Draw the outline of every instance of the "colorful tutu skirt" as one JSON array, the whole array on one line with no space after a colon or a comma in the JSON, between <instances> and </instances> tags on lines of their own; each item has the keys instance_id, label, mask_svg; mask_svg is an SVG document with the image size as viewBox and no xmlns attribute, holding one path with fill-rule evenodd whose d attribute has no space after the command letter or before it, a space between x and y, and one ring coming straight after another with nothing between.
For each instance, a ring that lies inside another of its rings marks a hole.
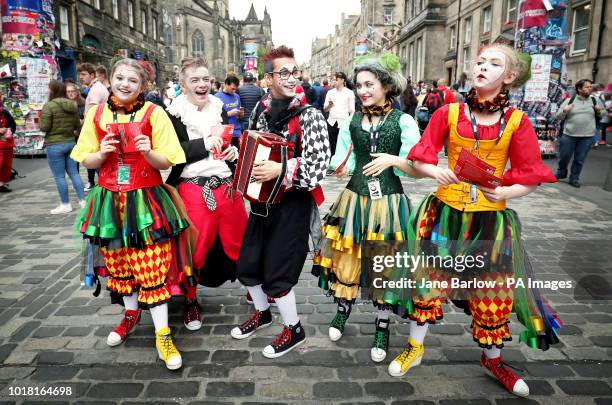
<instances>
[{"instance_id":1,"label":"colorful tutu skirt","mask_svg":"<svg viewBox=\"0 0 612 405\"><path fill-rule=\"evenodd\" d=\"M164 268L163 274L155 277L167 285L171 295L180 295L184 292L183 283L195 284L192 262L192 255L197 233L195 227L191 226L183 203L177 191L169 185L163 184L158 186L125 192L113 192L100 186L94 187L87 197L85 206L78 215L75 227L90 244L103 254L107 266L110 257L131 255L133 259L125 259L133 267L137 265L144 270L148 260L152 267ZM124 286L110 289L118 295L128 295L134 289ZM109 276L109 268L98 266L97 276Z\"/></svg>"},{"instance_id":2,"label":"colorful tutu skirt","mask_svg":"<svg viewBox=\"0 0 612 405\"><path fill-rule=\"evenodd\" d=\"M443 317L441 304L449 299L473 317L472 330L474 340L482 347L502 347L504 341L512 340L508 325L512 311L516 314L519 321L526 328L520 333L519 340L534 348L545 350L558 341L557 330L563 324L546 303L537 288L531 288L530 281L534 279L530 262L521 239L521 224L515 211L508 209L499 211L465 212L450 207L432 194L426 198L413 213L410 229L411 253L422 257L421 265L411 271L404 270L403 274L394 273L393 278L411 278L415 283L415 288L411 289L412 305L403 312L420 324L434 323ZM386 296L406 295L406 291L387 291ZM476 258L468 269L464 266L467 257Z\"/></svg>"},{"instance_id":3,"label":"colorful tutu skirt","mask_svg":"<svg viewBox=\"0 0 612 405\"><path fill-rule=\"evenodd\" d=\"M325 217L322 232L323 239L319 250L313 260L313 275L319 278L319 286L337 299L354 301L358 294L360 287L367 287L371 285L368 272L362 270L362 248L365 241L406 241L408 234L408 220L410 213L410 202L404 194L387 194L380 199L373 200L368 196L358 194L348 189L344 189ZM377 306L386 305L380 291L369 289L368 298ZM386 249L381 242L381 249Z\"/></svg>"}]
</instances>

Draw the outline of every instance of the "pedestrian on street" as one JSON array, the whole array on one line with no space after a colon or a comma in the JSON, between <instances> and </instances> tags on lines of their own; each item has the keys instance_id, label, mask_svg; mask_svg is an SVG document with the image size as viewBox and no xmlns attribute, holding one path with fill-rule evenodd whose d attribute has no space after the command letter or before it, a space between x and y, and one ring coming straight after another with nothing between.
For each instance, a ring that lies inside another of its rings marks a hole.
<instances>
[{"instance_id":1,"label":"pedestrian on street","mask_svg":"<svg viewBox=\"0 0 612 405\"><path fill-rule=\"evenodd\" d=\"M323 230L323 241L313 260L313 274L319 278L319 283L337 304L337 312L329 326L329 336L332 341L337 341L342 337L354 303L361 287L372 287L364 281L368 278L362 274L361 247L364 242L384 235L384 240L407 240L407 222L393 219L410 217L410 203L404 192L399 176L416 175L406 159L409 151L418 141L420 136L417 124L411 116L391 107L393 100L403 92L406 86L406 79L401 75L399 58L391 53L378 56L371 55L358 58L354 72L357 96L362 99L362 108L342 124L335 153L329 166L341 177L354 173L324 219ZM381 362L386 358L389 344L389 325L390 307L378 293L382 290L370 289L369 299L378 310L375 322L375 332L371 350L371 359L375 362Z\"/></svg>"},{"instance_id":2,"label":"pedestrian on street","mask_svg":"<svg viewBox=\"0 0 612 405\"><path fill-rule=\"evenodd\" d=\"M421 140L407 155L415 169L438 182L437 192L425 198L410 219L411 236L407 240L417 240L415 255L426 253L435 257L448 257L449 245L443 241L466 241L455 248L463 256L471 253L492 259L481 267L473 266L469 269L470 280L489 281L497 286L465 289L453 292L465 300L458 303L472 318L472 338L482 349L481 366L511 393L523 397L529 396L529 386L502 361L501 351L505 341L511 340L509 324L511 313L516 312L519 321L526 329L521 332L521 340L531 347L545 350L558 341L556 330L560 325L544 304L538 291L528 286L533 274L520 238L520 221L515 211L506 208L506 201L524 196L536 190L538 184L556 181L549 168L542 163L537 137L526 114L509 106L509 88L521 86L530 76L530 58L505 45L495 44L481 49L473 65L473 87L464 103L446 104L435 112ZM388 370L392 376L403 376L411 368L420 364L425 352L423 342L429 326L443 319L442 303L453 293L452 288L439 287L416 291L403 309L411 320L408 343L403 350L390 364ZM489 164L495 168L495 176L502 179L502 185L495 188L460 181L454 171L460 158L460 152L473 154L471 159L481 159L478 165ZM410 276L418 285L435 280L450 282L463 274L460 266L423 265L397 274L398 279ZM438 167L438 153L442 148L446 138L449 142L449 168ZM520 280L526 284L519 289L510 287L508 280ZM391 298L400 291L388 289L385 296ZM512 166L504 172L508 159Z\"/></svg>"},{"instance_id":3,"label":"pedestrian on street","mask_svg":"<svg viewBox=\"0 0 612 405\"><path fill-rule=\"evenodd\" d=\"M569 179L569 184L577 189L581 186L579 177L593 143L593 135L596 129L596 123L604 108L591 94L592 90L592 81L588 79L582 79L575 84L576 96L565 100L559 108L556 115L558 119L564 120L563 131L559 144L559 158L556 179L565 179L568 175L568 166L573 157Z\"/></svg>"},{"instance_id":4,"label":"pedestrian on street","mask_svg":"<svg viewBox=\"0 0 612 405\"><path fill-rule=\"evenodd\" d=\"M95 67L96 73L96 78L98 82L100 82L110 93L110 83L108 79L108 73L106 67L102 65L99 65Z\"/></svg>"},{"instance_id":5,"label":"pedestrian on street","mask_svg":"<svg viewBox=\"0 0 612 405\"><path fill-rule=\"evenodd\" d=\"M345 72L337 72L334 77L335 87L326 93L324 105L324 111L328 113L327 123L328 129L329 139L332 155L335 151L339 130L344 123L352 117L355 112L355 96L354 92L346 87L347 78Z\"/></svg>"},{"instance_id":6,"label":"pedestrian on street","mask_svg":"<svg viewBox=\"0 0 612 405\"><path fill-rule=\"evenodd\" d=\"M247 220L247 213L241 197L232 191L232 172L226 162L235 161L238 157L238 149L231 145L222 150L223 139L211 133L212 128L218 125L228 123L227 114L220 99L209 95L210 85L210 76L205 58L187 58L182 61L179 80L183 93L166 109L186 156L186 163L174 165L166 183L178 188L179 193L185 204L190 220L198 231L193 258L196 281L205 286L218 287L226 281L236 281L236 265ZM201 328L200 307L197 300L196 284L186 286L183 322L188 330L197 330Z\"/></svg>"},{"instance_id":7,"label":"pedestrian on street","mask_svg":"<svg viewBox=\"0 0 612 405\"><path fill-rule=\"evenodd\" d=\"M239 81L238 77L229 74L224 81L223 91L215 93L215 97L221 100L223 104L223 109L229 118L229 124L233 125L234 127L232 138L232 145L239 147L240 143L240 137L242 134L242 128L241 121L245 115L245 110L241 103L240 97L236 92L239 87Z\"/></svg>"},{"instance_id":8,"label":"pedestrian on street","mask_svg":"<svg viewBox=\"0 0 612 405\"><path fill-rule=\"evenodd\" d=\"M293 287L297 284L309 250L309 236L320 233L320 219L317 205L324 201L320 184L325 177L330 155L326 123L320 111L309 105L305 105L304 94L297 92L298 81L301 74L292 49L281 46L268 51L264 58L265 77L271 84L271 91L256 105L251 128L256 130L275 133L292 142L293 157L288 159L284 172L282 163L269 160L257 162L252 172L253 178L260 183L275 180L280 176L287 187L278 204L251 203L251 210L238 261L237 276L241 283L246 286L255 306L255 311L246 322L232 329L231 336L235 339L246 339L259 329L272 325L272 318L268 296L274 298L283 321L283 329L270 344L263 349L263 357L278 358L305 342L306 336L297 312L296 297Z\"/></svg>"},{"instance_id":9,"label":"pedestrian on street","mask_svg":"<svg viewBox=\"0 0 612 405\"><path fill-rule=\"evenodd\" d=\"M0 95L0 193L7 193L12 191L8 185L11 179L12 164L13 160L15 143L14 142L14 134L16 130L16 123L9 111L4 106L4 96Z\"/></svg>"},{"instance_id":10,"label":"pedestrian on street","mask_svg":"<svg viewBox=\"0 0 612 405\"><path fill-rule=\"evenodd\" d=\"M79 117L77 105L67 98L65 85L61 81L53 80L49 83L49 101L43 106L40 124L40 130L45 132L45 144L48 163L54 178L60 198L60 205L50 211L52 215L72 212L72 206L69 199L68 188L65 176L66 172L70 178L80 206L84 207L84 187L77 168L77 164L70 156L75 144L75 140L81 127L81 122Z\"/></svg>"},{"instance_id":11,"label":"pedestrian on street","mask_svg":"<svg viewBox=\"0 0 612 405\"><path fill-rule=\"evenodd\" d=\"M406 89L402 92L401 96L403 103L404 107L403 112L408 113L411 117L415 118L416 110L418 102L417 98L414 94L414 90L410 84L407 84Z\"/></svg>"},{"instance_id":12,"label":"pedestrian on street","mask_svg":"<svg viewBox=\"0 0 612 405\"><path fill-rule=\"evenodd\" d=\"M441 78L437 82L437 89L443 94L444 104L448 104L456 102L454 94L452 90L448 87L447 86L446 79Z\"/></svg>"},{"instance_id":13,"label":"pedestrian on street","mask_svg":"<svg viewBox=\"0 0 612 405\"><path fill-rule=\"evenodd\" d=\"M321 89L321 92L319 96L318 104L320 105L320 108L319 108L322 112L326 120L327 120L329 114L326 112L324 110L325 99L327 95L328 91L332 89L327 78L326 78L322 80L323 86Z\"/></svg>"},{"instance_id":14,"label":"pedestrian on street","mask_svg":"<svg viewBox=\"0 0 612 405\"><path fill-rule=\"evenodd\" d=\"M458 83L459 85L458 91L462 96L462 100L463 98L464 100L471 88L468 78L467 74L463 71L460 75ZM459 99L455 101L459 102Z\"/></svg>"},{"instance_id":15,"label":"pedestrian on street","mask_svg":"<svg viewBox=\"0 0 612 405\"><path fill-rule=\"evenodd\" d=\"M260 87L254 84L255 80L255 76L252 73L248 72L244 75L244 83L238 90L238 94L240 98L241 105L244 109L244 115L240 122L243 129L247 129L249 126L249 120L253 110L258 101L262 98L265 93Z\"/></svg>"},{"instance_id":16,"label":"pedestrian on street","mask_svg":"<svg viewBox=\"0 0 612 405\"><path fill-rule=\"evenodd\" d=\"M67 98L73 102L77 107L80 120L83 121L85 112L85 101L82 97L77 86L73 81L65 80L64 82L66 89Z\"/></svg>"},{"instance_id":17,"label":"pedestrian on street","mask_svg":"<svg viewBox=\"0 0 612 405\"><path fill-rule=\"evenodd\" d=\"M185 156L171 122L163 109L144 99L147 90L148 74L135 59L123 59L116 62L111 71L111 95L107 103L100 104L88 112L77 144L71 156L88 168L100 169L99 183L88 196L86 206L77 219L77 227L91 244L98 245L109 274L107 285L114 302L121 302L125 308L123 321L107 336L107 345L114 346L121 344L140 321L142 309L149 309L154 324L157 353L168 369L174 370L182 366L181 355L173 342L168 322L168 302L173 294L182 293L178 285L180 279L193 280L191 257L191 243L195 236L180 196L173 187L164 184L160 172L185 161Z\"/></svg>"},{"instance_id":18,"label":"pedestrian on street","mask_svg":"<svg viewBox=\"0 0 612 405\"><path fill-rule=\"evenodd\" d=\"M147 86L147 92L145 98L146 101L149 101L163 108L167 108L165 104L156 83L156 72L154 66L148 61L142 60L138 60L139 64L145 69L148 75L149 79Z\"/></svg>"}]
</instances>

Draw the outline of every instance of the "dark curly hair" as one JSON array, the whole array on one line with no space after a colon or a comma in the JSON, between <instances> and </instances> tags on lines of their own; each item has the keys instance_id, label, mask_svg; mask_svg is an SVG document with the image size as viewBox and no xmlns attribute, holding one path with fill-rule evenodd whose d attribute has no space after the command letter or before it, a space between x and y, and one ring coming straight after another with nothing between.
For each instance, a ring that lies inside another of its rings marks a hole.
<instances>
[{"instance_id":1,"label":"dark curly hair","mask_svg":"<svg viewBox=\"0 0 612 405\"><path fill-rule=\"evenodd\" d=\"M361 72L367 71L375 75L378 80L380 81L382 86L387 90L386 97L388 99L394 99L402 93L404 89L394 76L392 76L388 70L377 64L366 63L356 67L353 73L353 82L357 84L357 75Z\"/></svg>"},{"instance_id":2,"label":"dark curly hair","mask_svg":"<svg viewBox=\"0 0 612 405\"><path fill-rule=\"evenodd\" d=\"M269 73L273 71L273 60L281 58L295 58L293 48L289 48L283 45L279 46L270 50L265 54L263 59L264 61L264 67L265 73Z\"/></svg>"}]
</instances>

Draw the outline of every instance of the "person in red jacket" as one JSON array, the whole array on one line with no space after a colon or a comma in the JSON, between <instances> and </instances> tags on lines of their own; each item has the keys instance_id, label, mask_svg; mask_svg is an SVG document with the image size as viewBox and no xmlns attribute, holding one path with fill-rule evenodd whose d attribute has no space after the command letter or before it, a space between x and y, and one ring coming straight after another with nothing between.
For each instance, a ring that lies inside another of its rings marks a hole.
<instances>
[{"instance_id":1,"label":"person in red jacket","mask_svg":"<svg viewBox=\"0 0 612 405\"><path fill-rule=\"evenodd\" d=\"M16 130L16 124L10 112L3 107L4 99L0 96L0 178L0 193L7 193L13 191L8 187L11 177L11 173L14 149L15 145L13 135Z\"/></svg>"},{"instance_id":2,"label":"person in red jacket","mask_svg":"<svg viewBox=\"0 0 612 405\"><path fill-rule=\"evenodd\" d=\"M457 102L454 95L453 91L448 87L447 86L446 80L442 78L438 80L437 85L438 83L438 90L442 92L444 96L444 104L448 104L452 103Z\"/></svg>"}]
</instances>

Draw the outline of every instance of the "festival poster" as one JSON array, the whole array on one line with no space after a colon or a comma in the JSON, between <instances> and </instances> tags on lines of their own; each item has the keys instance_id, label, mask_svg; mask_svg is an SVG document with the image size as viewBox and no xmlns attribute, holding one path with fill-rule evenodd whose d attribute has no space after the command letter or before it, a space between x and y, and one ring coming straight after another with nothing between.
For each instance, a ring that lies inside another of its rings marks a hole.
<instances>
[{"instance_id":1,"label":"festival poster","mask_svg":"<svg viewBox=\"0 0 612 405\"><path fill-rule=\"evenodd\" d=\"M518 29L526 29L532 27L542 27L546 25L547 21L547 10L543 1L544 0L524 0L520 2L517 25Z\"/></svg>"},{"instance_id":2,"label":"festival poster","mask_svg":"<svg viewBox=\"0 0 612 405\"><path fill-rule=\"evenodd\" d=\"M552 55L548 54L532 54L531 71L531 79L526 83L524 101L548 101L548 93L551 69Z\"/></svg>"},{"instance_id":3,"label":"festival poster","mask_svg":"<svg viewBox=\"0 0 612 405\"><path fill-rule=\"evenodd\" d=\"M245 70L253 70L257 68L257 59L255 58L246 58L245 65Z\"/></svg>"},{"instance_id":4,"label":"festival poster","mask_svg":"<svg viewBox=\"0 0 612 405\"><path fill-rule=\"evenodd\" d=\"M39 0L2 0L2 30L3 34L26 34L33 35L37 34L44 25L44 18L41 14L41 6Z\"/></svg>"}]
</instances>

